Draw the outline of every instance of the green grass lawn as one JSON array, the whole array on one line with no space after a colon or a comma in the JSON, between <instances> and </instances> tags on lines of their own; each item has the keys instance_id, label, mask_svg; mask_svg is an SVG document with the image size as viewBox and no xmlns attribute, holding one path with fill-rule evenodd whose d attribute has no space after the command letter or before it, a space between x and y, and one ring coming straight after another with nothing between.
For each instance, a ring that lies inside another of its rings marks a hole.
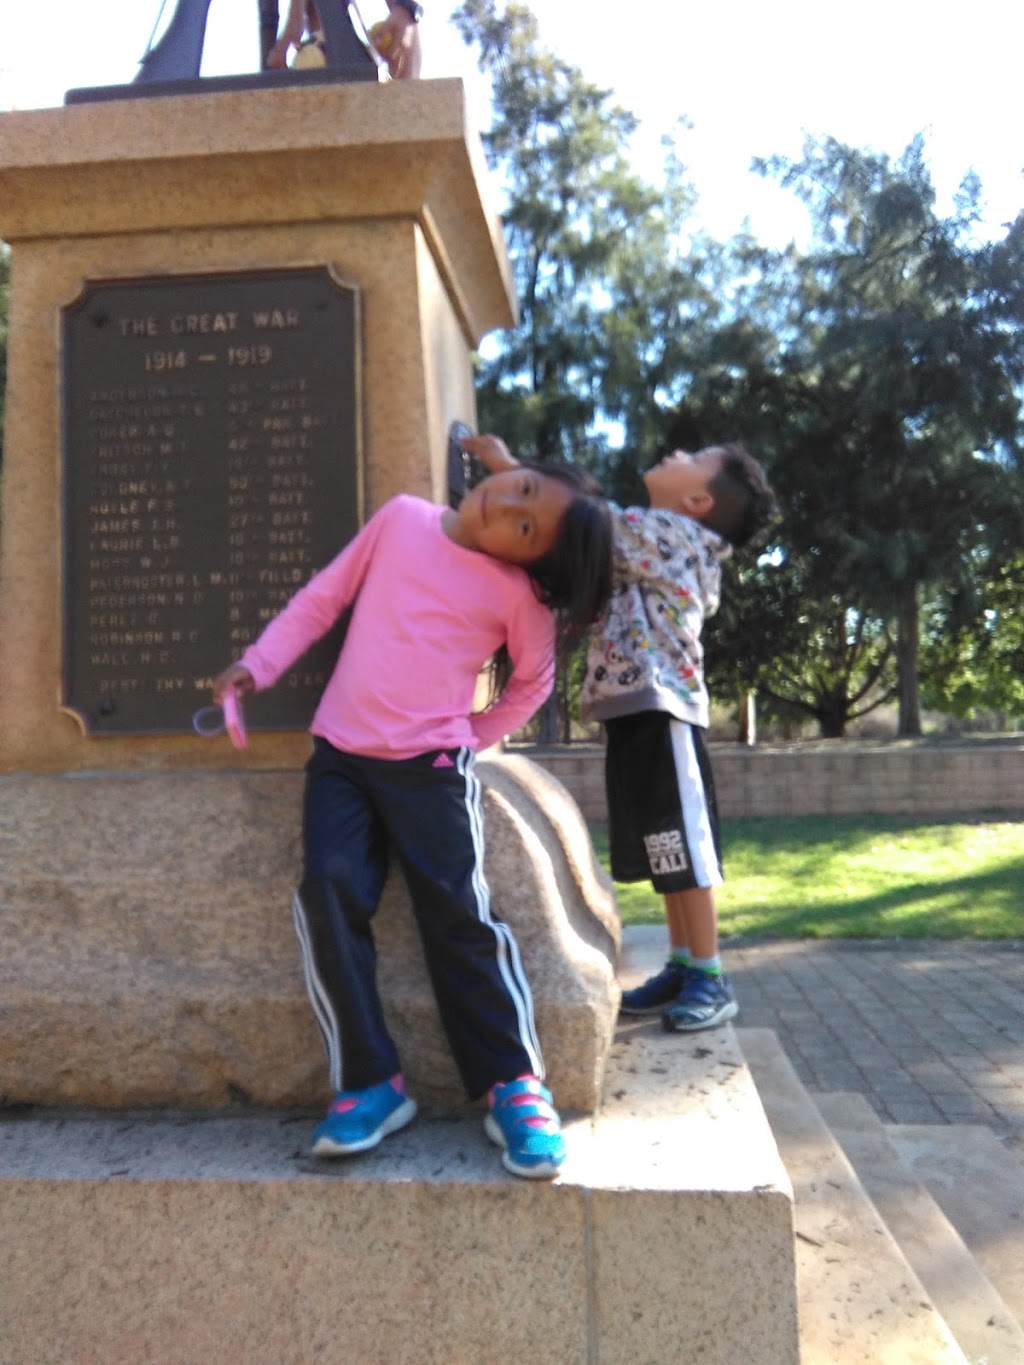
<instances>
[{"instance_id":1,"label":"green grass lawn","mask_svg":"<svg viewBox=\"0 0 1024 1365\"><path fill-rule=\"evenodd\" d=\"M722 936L840 938L1024 938L1024 822L993 818L930 823L891 815L732 820L723 824L723 849L727 881L716 897ZM616 886L624 924L662 923L661 902L648 883ZM607 829L596 824L591 831L599 858L607 868Z\"/></svg>"}]
</instances>

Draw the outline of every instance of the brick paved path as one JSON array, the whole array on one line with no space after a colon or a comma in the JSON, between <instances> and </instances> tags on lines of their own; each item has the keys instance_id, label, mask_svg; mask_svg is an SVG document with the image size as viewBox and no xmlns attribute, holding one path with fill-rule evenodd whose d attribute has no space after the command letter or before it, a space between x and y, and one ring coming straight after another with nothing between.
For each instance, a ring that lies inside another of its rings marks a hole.
<instances>
[{"instance_id":1,"label":"brick paved path","mask_svg":"<svg viewBox=\"0 0 1024 1365\"><path fill-rule=\"evenodd\" d=\"M812 1091L851 1090L865 1095L883 1121L901 1123L985 1123L1017 1149L1024 1146L1024 942L881 941L830 940L724 944L723 957L740 1005L736 1026L773 1028L804 1084ZM623 977L634 980L664 958L665 934L663 928L635 927L626 931Z\"/></svg>"}]
</instances>

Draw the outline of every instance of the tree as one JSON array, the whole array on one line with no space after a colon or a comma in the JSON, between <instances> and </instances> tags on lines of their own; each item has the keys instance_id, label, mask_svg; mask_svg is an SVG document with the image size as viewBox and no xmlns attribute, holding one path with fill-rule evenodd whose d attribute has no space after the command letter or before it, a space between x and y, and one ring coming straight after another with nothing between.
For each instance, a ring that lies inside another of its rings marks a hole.
<instances>
[{"instance_id":1,"label":"tree","mask_svg":"<svg viewBox=\"0 0 1024 1365\"><path fill-rule=\"evenodd\" d=\"M493 359L479 362L477 393L481 427L500 431L519 455L530 458L574 460L606 475L609 465L602 422L607 420L606 380L617 351L613 341L623 280L631 278L627 258L635 263L633 292L651 260L669 258L670 216L691 201L678 174L669 199L632 172L628 151L637 120L610 100L609 93L585 81L579 70L541 49L535 18L525 6L513 2L500 14L493 0L467 0L453 17L465 41L479 49L479 64L492 83L492 126L484 136L485 151L503 192L506 240L516 282L521 321ZM562 733L567 733L567 701L573 669L568 659L559 669ZM549 743L557 737L559 708L557 699L544 713L540 739ZM634 305L634 316L643 316L643 303Z\"/></svg>"},{"instance_id":2,"label":"tree","mask_svg":"<svg viewBox=\"0 0 1024 1365\"><path fill-rule=\"evenodd\" d=\"M922 649L925 663L923 693L929 705L961 717L973 717L984 711L1020 716L1024 715L1024 605L1021 586L1024 581L1024 552L1018 552L978 574L983 588L977 593L944 593L928 605Z\"/></svg>"},{"instance_id":3,"label":"tree","mask_svg":"<svg viewBox=\"0 0 1024 1365\"><path fill-rule=\"evenodd\" d=\"M572 459L601 467L608 447L601 423L618 414L621 385L623 334L639 332L641 348L659 333L656 297L679 260L673 239L679 216L691 211L694 197L678 164L667 187L652 187L632 171L628 148L638 122L572 66L541 49L534 15L513 0L500 15L493 0L467 0L453 17L465 41L479 48L479 64L492 82L492 126L484 136L485 149L504 196L503 218L520 308L520 327L505 337L498 356L480 365L479 402L482 423L492 421L520 450L540 458Z\"/></svg>"},{"instance_id":4,"label":"tree","mask_svg":"<svg viewBox=\"0 0 1024 1365\"><path fill-rule=\"evenodd\" d=\"M808 203L816 233L809 251L768 252L744 234L723 245L686 230L696 200L672 136L666 140L663 184L648 186L629 169L628 144L636 122L570 66L540 49L531 12L514 0L499 14L494 0L466 0L455 19L494 84L494 122L485 144L507 199L505 218L523 324L479 370L480 422L501 431L523 454L588 462L620 502L641 497L640 471L667 448L739 438L767 465L785 511L777 542L757 563L739 564L722 615L710 628L709 669L733 691L756 684L764 696L814 714L830 735L898 689L901 733L920 732L920 676L938 664L935 650L920 651L922 618L933 636L935 613L979 595L1024 538L1020 390L1024 361L1024 216L994 245L974 241L980 186L968 175L951 215L939 216L920 138L896 161L827 140L807 143L802 158L759 163ZM748 588L755 607L731 609L734 588Z\"/></svg>"},{"instance_id":5,"label":"tree","mask_svg":"<svg viewBox=\"0 0 1024 1365\"><path fill-rule=\"evenodd\" d=\"M966 589L981 562L993 563L1020 540L1024 487L1019 473L1021 346L1013 331L1020 321L1020 224L997 249L973 242L981 186L973 176L965 178L952 215L938 217L921 138L916 138L897 163L834 142L808 143L797 163L778 158L762 164L808 203L816 229L816 244L801 264L801 296L805 311L799 332L787 346L787 363L829 398L830 410L808 447L796 444L789 464L800 483L803 549L810 548L812 525L834 559L835 571L880 618L892 623L897 660L901 735L920 734L919 669L920 611L929 591ZM805 460L818 447L818 469Z\"/></svg>"},{"instance_id":6,"label":"tree","mask_svg":"<svg viewBox=\"0 0 1024 1365\"><path fill-rule=\"evenodd\" d=\"M706 336L704 356L667 431L670 443L701 444L725 431L740 435L769 465L784 513L778 555L748 576L750 589L768 609L771 626L730 639L728 620L714 632L734 666L745 648L762 693L798 705L832 733L891 693L894 666L902 734L920 732L919 673L940 665L935 649L919 655L922 610L933 623L938 603L978 606L1024 537L1024 489L1020 461L1021 308L1024 220L1013 226L1000 244L979 246L969 236L980 188L969 177L951 218L938 218L919 140L897 164L834 143L808 144L803 161L766 163L810 203L817 233L810 252L768 253L745 247L748 314Z\"/></svg>"}]
</instances>

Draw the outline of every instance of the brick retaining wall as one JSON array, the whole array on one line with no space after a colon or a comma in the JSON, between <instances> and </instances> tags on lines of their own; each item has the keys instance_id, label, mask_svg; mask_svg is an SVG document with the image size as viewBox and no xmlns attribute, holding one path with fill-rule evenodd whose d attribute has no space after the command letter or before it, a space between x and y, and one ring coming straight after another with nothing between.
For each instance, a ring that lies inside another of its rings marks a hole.
<instances>
[{"instance_id":1,"label":"brick retaining wall","mask_svg":"<svg viewBox=\"0 0 1024 1365\"><path fill-rule=\"evenodd\" d=\"M1024 813L1024 742L924 743L887 743L848 742L754 747L717 742L711 746L721 817L885 813L937 816L990 812ZM606 819L602 745L516 749L551 772L571 793L587 819Z\"/></svg>"}]
</instances>

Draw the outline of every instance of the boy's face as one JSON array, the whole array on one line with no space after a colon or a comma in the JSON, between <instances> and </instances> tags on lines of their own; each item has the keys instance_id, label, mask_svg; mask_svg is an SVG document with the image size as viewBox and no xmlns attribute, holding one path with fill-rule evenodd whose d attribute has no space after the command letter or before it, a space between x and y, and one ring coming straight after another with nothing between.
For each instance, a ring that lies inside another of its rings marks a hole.
<instances>
[{"instance_id":1,"label":"boy's face","mask_svg":"<svg viewBox=\"0 0 1024 1365\"><path fill-rule=\"evenodd\" d=\"M679 512L698 520L709 512L715 502L709 487L721 468L726 454L722 448L712 446L692 454L676 450L665 457L643 476L652 507L663 508Z\"/></svg>"}]
</instances>

